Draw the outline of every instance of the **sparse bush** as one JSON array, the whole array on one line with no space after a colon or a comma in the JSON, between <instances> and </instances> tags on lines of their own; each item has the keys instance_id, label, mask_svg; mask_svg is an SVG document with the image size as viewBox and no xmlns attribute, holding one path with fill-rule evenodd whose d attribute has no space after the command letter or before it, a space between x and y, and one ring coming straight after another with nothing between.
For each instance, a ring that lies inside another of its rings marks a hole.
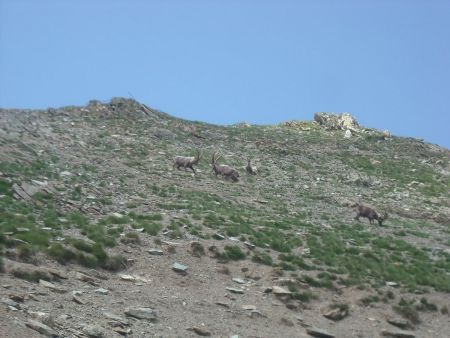
<instances>
[{"instance_id":1,"label":"sparse bush","mask_svg":"<svg viewBox=\"0 0 450 338\"><path fill-rule=\"evenodd\" d=\"M143 228L145 232L152 236L156 236L161 231L162 227L162 225L158 223L149 221L144 221L137 223L133 224L133 228L137 229L138 228Z\"/></svg>"},{"instance_id":2,"label":"sparse bush","mask_svg":"<svg viewBox=\"0 0 450 338\"><path fill-rule=\"evenodd\" d=\"M122 216L120 217L112 215L110 215L105 218L101 219L99 222L99 224L105 225L112 224L126 224L130 222L130 218L127 216Z\"/></svg>"},{"instance_id":3,"label":"sparse bush","mask_svg":"<svg viewBox=\"0 0 450 338\"><path fill-rule=\"evenodd\" d=\"M303 292L295 292L292 294L292 298L299 300L303 302L309 302L313 299L315 299L318 297L315 295L310 291L305 291Z\"/></svg>"},{"instance_id":4,"label":"sparse bush","mask_svg":"<svg viewBox=\"0 0 450 338\"><path fill-rule=\"evenodd\" d=\"M76 261L81 265L90 268L94 268L98 265L98 261L97 257L91 254L89 254L81 253L81 252L76 255Z\"/></svg>"},{"instance_id":5,"label":"sparse bush","mask_svg":"<svg viewBox=\"0 0 450 338\"><path fill-rule=\"evenodd\" d=\"M442 315L443 314L444 315L449 314L449 310L447 306L442 306L440 311Z\"/></svg>"},{"instance_id":6,"label":"sparse bush","mask_svg":"<svg viewBox=\"0 0 450 338\"><path fill-rule=\"evenodd\" d=\"M245 253L241 250L239 246L235 245L231 245L233 246L225 246L224 248L224 252L217 255L218 258L224 260L242 260L246 258L246 257Z\"/></svg>"},{"instance_id":7,"label":"sparse bush","mask_svg":"<svg viewBox=\"0 0 450 338\"><path fill-rule=\"evenodd\" d=\"M358 300L358 303L363 306L368 306L372 303L376 303L380 301L380 297L377 295L370 295L365 297L364 297Z\"/></svg>"},{"instance_id":8,"label":"sparse bush","mask_svg":"<svg viewBox=\"0 0 450 338\"><path fill-rule=\"evenodd\" d=\"M386 294L386 296L387 298L393 300L391 299L395 299L395 294L391 291L389 290Z\"/></svg>"},{"instance_id":9,"label":"sparse bush","mask_svg":"<svg viewBox=\"0 0 450 338\"><path fill-rule=\"evenodd\" d=\"M273 263L272 257L268 254L264 252L256 251L255 251L252 257L252 261L261 264L271 266Z\"/></svg>"},{"instance_id":10,"label":"sparse bush","mask_svg":"<svg viewBox=\"0 0 450 338\"><path fill-rule=\"evenodd\" d=\"M61 264L66 264L76 258L76 254L73 251L59 243L55 243L57 244L52 244L47 250L48 255L53 258Z\"/></svg>"},{"instance_id":11,"label":"sparse bush","mask_svg":"<svg viewBox=\"0 0 450 338\"><path fill-rule=\"evenodd\" d=\"M204 247L201 243L197 242L191 242L190 245L190 251L193 256L198 257L205 255L205 251Z\"/></svg>"},{"instance_id":12,"label":"sparse bush","mask_svg":"<svg viewBox=\"0 0 450 338\"><path fill-rule=\"evenodd\" d=\"M67 213L66 217L69 222L76 225L78 227L87 226L89 223L87 217L82 214L78 212L73 212L68 214Z\"/></svg>"},{"instance_id":13,"label":"sparse bush","mask_svg":"<svg viewBox=\"0 0 450 338\"><path fill-rule=\"evenodd\" d=\"M420 323L420 318L418 313L416 309L413 304L416 301L412 300L406 300L402 297L401 299L398 304L399 305L393 306L394 310L406 319L410 320L413 324L417 324Z\"/></svg>"},{"instance_id":14,"label":"sparse bush","mask_svg":"<svg viewBox=\"0 0 450 338\"><path fill-rule=\"evenodd\" d=\"M312 277L307 275L303 275L301 279L306 283L311 286L316 287L321 287L322 285L321 281L317 280L316 279Z\"/></svg>"},{"instance_id":15,"label":"sparse bush","mask_svg":"<svg viewBox=\"0 0 450 338\"><path fill-rule=\"evenodd\" d=\"M40 270L29 270L23 269L17 268L19 269L14 269L12 272L13 276L17 278L23 279L28 281L31 282L37 283L40 279L44 280L51 281L52 278L50 276L47 272Z\"/></svg>"},{"instance_id":16,"label":"sparse bush","mask_svg":"<svg viewBox=\"0 0 450 338\"><path fill-rule=\"evenodd\" d=\"M30 245L26 244L20 244L20 245L16 247L18 257L22 260L25 261L29 261L32 256L33 256L34 252L33 248Z\"/></svg>"},{"instance_id":17,"label":"sparse bush","mask_svg":"<svg viewBox=\"0 0 450 338\"><path fill-rule=\"evenodd\" d=\"M101 264L101 267L107 270L112 271L118 271L122 269L126 266L125 263L125 259L120 255L115 255L113 256L109 256L103 264Z\"/></svg>"},{"instance_id":18,"label":"sparse bush","mask_svg":"<svg viewBox=\"0 0 450 338\"><path fill-rule=\"evenodd\" d=\"M438 311L438 308L436 304L431 303L430 304L426 298L422 297L420 300L420 303L416 305L416 309L419 311Z\"/></svg>"},{"instance_id":19,"label":"sparse bush","mask_svg":"<svg viewBox=\"0 0 450 338\"><path fill-rule=\"evenodd\" d=\"M310 266L304 262L303 258L297 255L291 254L280 254L278 258L284 262L290 263L290 264L295 266L298 268L305 270L309 270L310 268ZM285 270L293 270L295 269L290 269L286 268Z\"/></svg>"},{"instance_id":20,"label":"sparse bush","mask_svg":"<svg viewBox=\"0 0 450 338\"><path fill-rule=\"evenodd\" d=\"M127 232L124 237L121 238L121 242L125 244L131 243L136 244L140 244L140 240L139 235L137 232Z\"/></svg>"},{"instance_id":21,"label":"sparse bush","mask_svg":"<svg viewBox=\"0 0 450 338\"><path fill-rule=\"evenodd\" d=\"M66 241L66 242L74 247L79 250L82 251L86 252L91 253L93 252L93 248L92 244L86 242L86 241L78 239L74 239L72 238L67 240Z\"/></svg>"}]
</instances>

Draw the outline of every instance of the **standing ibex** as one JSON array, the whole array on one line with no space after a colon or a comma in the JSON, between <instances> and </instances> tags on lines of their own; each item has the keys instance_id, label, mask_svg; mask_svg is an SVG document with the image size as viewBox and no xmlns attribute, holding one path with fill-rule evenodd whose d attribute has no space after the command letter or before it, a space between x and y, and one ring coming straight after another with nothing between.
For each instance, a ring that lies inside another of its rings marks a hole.
<instances>
[{"instance_id":1,"label":"standing ibex","mask_svg":"<svg viewBox=\"0 0 450 338\"><path fill-rule=\"evenodd\" d=\"M383 222L384 221L388 218L388 214L385 212L383 216L381 216L373 209L369 207L361 205L358 204L355 210L357 214L354 218L359 221L359 217L364 217L369 219L370 225L371 223L372 225L375 218L378 222L381 227Z\"/></svg>"},{"instance_id":2,"label":"standing ibex","mask_svg":"<svg viewBox=\"0 0 450 338\"><path fill-rule=\"evenodd\" d=\"M193 172L195 174L197 173L196 172L193 166L197 164L199 162L203 155L197 149L195 157L191 157L177 156L173 159L173 167L179 169L182 167L186 170L186 168L190 168Z\"/></svg>"},{"instance_id":3,"label":"standing ibex","mask_svg":"<svg viewBox=\"0 0 450 338\"><path fill-rule=\"evenodd\" d=\"M220 175L225 178L231 178L231 180L235 182L238 181L239 176L239 172L235 169L227 165L225 165L217 164L217 160L222 156L215 157L214 153L212 157L212 163L211 161L212 166L215 176Z\"/></svg>"},{"instance_id":4,"label":"standing ibex","mask_svg":"<svg viewBox=\"0 0 450 338\"><path fill-rule=\"evenodd\" d=\"M247 164L246 169L245 167L247 173L252 175L256 175L257 173L257 168L252 166L251 167L250 158L247 158Z\"/></svg>"}]
</instances>

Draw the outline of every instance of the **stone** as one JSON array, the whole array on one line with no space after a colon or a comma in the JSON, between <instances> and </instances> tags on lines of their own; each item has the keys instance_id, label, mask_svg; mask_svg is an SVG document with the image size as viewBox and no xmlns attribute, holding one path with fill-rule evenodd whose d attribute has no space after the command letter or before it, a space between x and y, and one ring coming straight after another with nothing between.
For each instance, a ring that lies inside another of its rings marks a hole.
<instances>
[{"instance_id":1,"label":"stone","mask_svg":"<svg viewBox=\"0 0 450 338\"><path fill-rule=\"evenodd\" d=\"M120 274L120 277L122 280L129 281L133 282L137 280L136 279L135 277L130 275L126 275L122 274L121 276Z\"/></svg>"},{"instance_id":2,"label":"stone","mask_svg":"<svg viewBox=\"0 0 450 338\"><path fill-rule=\"evenodd\" d=\"M361 129L358 123L354 117L347 113L337 114L319 113L314 114L314 120L320 125L324 126L327 130L348 130L356 132L360 131Z\"/></svg>"},{"instance_id":3,"label":"stone","mask_svg":"<svg viewBox=\"0 0 450 338\"><path fill-rule=\"evenodd\" d=\"M172 270L173 270L181 274L186 274L187 272L188 267L184 265L177 262L174 262L172 266Z\"/></svg>"},{"instance_id":4,"label":"stone","mask_svg":"<svg viewBox=\"0 0 450 338\"><path fill-rule=\"evenodd\" d=\"M243 290L239 288L226 287L226 290L231 292L233 293L240 294L244 294L244 290Z\"/></svg>"},{"instance_id":5,"label":"stone","mask_svg":"<svg viewBox=\"0 0 450 338\"><path fill-rule=\"evenodd\" d=\"M10 299L16 302L23 303L25 301L25 297L24 295L10 294L8 295L9 299Z\"/></svg>"},{"instance_id":6,"label":"stone","mask_svg":"<svg viewBox=\"0 0 450 338\"><path fill-rule=\"evenodd\" d=\"M395 282L388 281L385 283L387 286L394 287L398 287L399 285L399 284Z\"/></svg>"},{"instance_id":7,"label":"stone","mask_svg":"<svg viewBox=\"0 0 450 338\"><path fill-rule=\"evenodd\" d=\"M323 316L329 319L337 321L338 320L340 320L348 316L348 307L340 307L332 308L328 307L322 311Z\"/></svg>"},{"instance_id":8,"label":"stone","mask_svg":"<svg viewBox=\"0 0 450 338\"><path fill-rule=\"evenodd\" d=\"M315 327L307 327L306 330L308 334L315 337L326 338L335 338L335 335L328 332L322 329Z\"/></svg>"},{"instance_id":9,"label":"stone","mask_svg":"<svg viewBox=\"0 0 450 338\"><path fill-rule=\"evenodd\" d=\"M60 279L68 279L68 276L63 272L59 270L55 269L48 269L48 272L52 275Z\"/></svg>"},{"instance_id":10,"label":"stone","mask_svg":"<svg viewBox=\"0 0 450 338\"><path fill-rule=\"evenodd\" d=\"M75 303L83 305L86 303L80 298L80 296L79 298L77 294L73 294L72 297L72 299Z\"/></svg>"},{"instance_id":11,"label":"stone","mask_svg":"<svg viewBox=\"0 0 450 338\"><path fill-rule=\"evenodd\" d=\"M56 331L52 328L38 321L29 319L25 324L28 327L36 331L45 336L50 337L57 338L55 337L60 337Z\"/></svg>"},{"instance_id":12,"label":"stone","mask_svg":"<svg viewBox=\"0 0 450 338\"><path fill-rule=\"evenodd\" d=\"M225 240L226 238L225 236L219 233L217 233L212 236L212 237L217 240Z\"/></svg>"},{"instance_id":13,"label":"stone","mask_svg":"<svg viewBox=\"0 0 450 338\"><path fill-rule=\"evenodd\" d=\"M223 302L215 302L215 304L226 308L228 308L231 306L227 303Z\"/></svg>"},{"instance_id":14,"label":"stone","mask_svg":"<svg viewBox=\"0 0 450 338\"><path fill-rule=\"evenodd\" d=\"M54 320L52 316L49 313L37 311L28 311L28 313L32 318L33 319L38 321L46 325L51 326L54 324Z\"/></svg>"},{"instance_id":15,"label":"stone","mask_svg":"<svg viewBox=\"0 0 450 338\"><path fill-rule=\"evenodd\" d=\"M256 306L254 305L243 305L240 307L244 310L250 310L248 311L256 310Z\"/></svg>"},{"instance_id":16,"label":"stone","mask_svg":"<svg viewBox=\"0 0 450 338\"><path fill-rule=\"evenodd\" d=\"M100 288L93 291L96 293L98 293L103 295L107 295L109 292L109 290L102 288Z\"/></svg>"},{"instance_id":17,"label":"stone","mask_svg":"<svg viewBox=\"0 0 450 338\"><path fill-rule=\"evenodd\" d=\"M107 318L113 321L121 324L126 326L130 325L129 321L125 318L121 317L117 315L106 312L103 312L103 315Z\"/></svg>"},{"instance_id":18,"label":"stone","mask_svg":"<svg viewBox=\"0 0 450 338\"><path fill-rule=\"evenodd\" d=\"M246 283L245 280L244 280L240 278L234 278L231 280L239 284L244 284Z\"/></svg>"},{"instance_id":19,"label":"stone","mask_svg":"<svg viewBox=\"0 0 450 338\"><path fill-rule=\"evenodd\" d=\"M132 332L133 331L129 328L123 328L119 326L117 326L112 329L112 330L126 337L128 337Z\"/></svg>"},{"instance_id":20,"label":"stone","mask_svg":"<svg viewBox=\"0 0 450 338\"><path fill-rule=\"evenodd\" d=\"M350 130L348 129L347 129L344 134L344 138L351 138L352 134Z\"/></svg>"},{"instance_id":21,"label":"stone","mask_svg":"<svg viewBox=\"0 0 450 338\"><path fill-rule=\"evenodd\" d=\"M98 283L95 278L92 277L86 274L80 272L76 272L75 274L75 278L81 281L86 282L97 287Z\"/></svg>"},{"instance_id":22,"label":"stone","mask_svg":"<svg viewBox=\"0 0 450 338\"><path fill-rule=\"evenodd\" d=\"M390 318L386 320L388 321L387 322L402 329L410 328L411 327L411 323L407 320L402 318Z\"/></svg>"},{"instance_id":23,"label":"stone","mask_svg":"<svg viewBox=\"0 0 450 338\"><path fill-rule=\"evenodd\" d=\"M415 338L415 334L414 333L410 331L398 330L382 330L381 333L382 336L390 337L395 338Z\"/></svg>"},{"instance_id":24,"label":"stone","mask_svg":"<svg viewBox=\"0 0 450 338\"><path fill-rule=\"evenodd\" d=\"M243 244L249 249L251 250L255 249L256 246L253 244L247 241L246 240Z\"/></svg>"},{"instance_id":25,"label":"stone","mask_svg":"<svg viewBox=\"0 0 450 338\"><path fill-rule=\"evenodd\" d=\"M267 316L262 313L258 310L251 310L249 314L250 317L253 318L258 317L267 318Z\"/></svg>"},{"instance_id":26,"label":"stone","mask_svg":"<svg viewBox=\"0 0 450 338\"><path fill-rule=\"evenodd\" d=\"M197 327L192 327L192 331L201 336L211 336L211 332L206 329L207 328Z\"/></svg>"},{"instance_id":27,"label":"stone","mask_svg":"<svg viewBox=\"0 0 450 338\"><path fill-rule=\"evenodd\" d=\"M52 283L41 279L39 282L40 285L45 287L49 289L54 292L59 293L64 293L68 292L68 290L63 288L59 287Z\"/></svg>"},{"instance_id":28,"label":"stone","mask_svg":"<svg viewBox=\"0 0 450 338\"><path fill-rule=\"evenodd\" d=\"M151 255L163 255L163 251L158 249L150 249L146 251Z\"/></svg>"},{"instance_id":29,"label":"stone","mask_svg":"<svg viewBox=\"0 0 450 338\"><path fill-rule=\"evenodd\" d=\"M272 288L272 292L277 295L291 295L292 293L292 292L286 289L279 286L273 286Z\"/></svg>"},{"instance_id":30,"label":"stone","mask_svg":"<svg viewBox=\"0 0 450 338\"><path fill-rule=\"evenodd\" d=\"M93 338L103 338L108 336L108 335L103 328L98 325L87 325L83 327L83 333L87 335L88 337Z\"/></svg>"},{"instance_id":31,"label":"stone","mask_svg":"<svg viewBox=\"0 0 450 338\"><path fill-rule=\"evenodd\" d=\"M278 278L273 281L280 285L285 286L298 284L298 281L296 279L292 278Z\"/></svg>"},{"instance_id":32,"label":"stone","mask_svg":"<svg viewBox=\"0 0 450 338\"><path fill-rule=\"evenodd\" d=\"M154 309L148 308L129 308L125 310L125 314L132 317L139 319L142 319L152 321L157 321L157 314Z\"/></svg>"},{"instance_id":33,"label":"stone","mask_svg":"<svg viewBox=\"0 0 450 338\"><path fill-rule=\"evenodd\" d=\"M18 303L11 299L7 298L4 298L0 301L2 301L2 303L10 307L12 307L16 309L20 309L21 308L19 303Z\"/></svg>"}]
</instances>

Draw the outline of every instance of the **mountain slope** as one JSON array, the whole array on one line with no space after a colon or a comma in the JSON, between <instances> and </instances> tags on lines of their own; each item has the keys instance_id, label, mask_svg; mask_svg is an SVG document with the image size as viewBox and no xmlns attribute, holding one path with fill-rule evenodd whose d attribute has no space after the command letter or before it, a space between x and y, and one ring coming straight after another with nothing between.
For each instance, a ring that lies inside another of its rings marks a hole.
<instances>
[{"instance_id":1,"label":"mountain slope","mask_svg":"<svg viewBox=\"0 0 450 338\"><path fill-rule=\"evenodd\" d=\"M198 334L189 329L202 326L214 336L273 337L292 337L304 333L308 325L320 326L342 337L378 335L383 328L392 329L383 317L404 315L419 336L426 336L431 327L417 322L419 316L438 333L448 331L448 293L450 289L450 151L415 139L390 136L375 130L362 128L347 138L343 130L331 130L314 122L290 122L274 126L235 125L226 127L177 119L132 100L116 98L107 104L92 100L86 107L66 107L42 111L0 110L1 227L5 272L1 274L4 296L25 294L24 306L18 311L2 307L2 323L11 336L25 329L7 324L16 316L21 323L36 315L63 335L83 335L87 325L96 324L110 337L118 327L134 336L184 337ZM125 307L151 307L158 312L158 321L132 320L128 325L109 319L103 312L112 312L123 317ZM355 221L353 208L356 203L368 204L390 215L383 226L371 225L367 220ZM240 181L235 183L213 175L210 162L214 152L223 155L219 162L236 167L240 172ZM196 174L171 167L174 155L191 156L197 148L204 153ZM335 323L319 314L330 304L342 309L349 307L351 315ZM46 286L33 283L43 278L54 281L68 292L39 294ZM243 294L234 294L225 287L239 287L232 277L244 279ZM248 157L258 169L258 175L247 175L244 168ZM170 269L175 261L188 266L187 274L180 274ZM95 279L94 285L79 280L74 270L81 271ZM265 289L278 285L290 290L290 294L278 295ZM139 276L142 280L124 281L121 274ZM111 291L100 296L95 291L100 286ZM151 248L163 251L161 256L146 252ZM66 280L49 272L49 268L56 269ZM399 288L386 286L386 282L398 283ZM45 312L44 320L32 312ZM40 302L30 297L37 292ZM69 291L84 290L74 296Z\"/></svg>"}]
</instances>

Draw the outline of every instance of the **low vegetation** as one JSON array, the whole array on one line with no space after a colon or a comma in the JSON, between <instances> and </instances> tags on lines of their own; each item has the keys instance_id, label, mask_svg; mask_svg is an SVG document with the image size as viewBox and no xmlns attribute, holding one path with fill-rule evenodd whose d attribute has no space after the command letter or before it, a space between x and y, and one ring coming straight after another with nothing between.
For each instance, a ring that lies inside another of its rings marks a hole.
<instances>
[{"instance_id":1,"label":"low vegetation","mask_svg":"<svg viewBox=\"0 0 450 338\"><path fill-rule=\"evenodd\" d=\"M67 131L60 120L43 116L53 137L61 142L60 148L46 141L45 132L39 138L27 135L34 140L28 144L25 136L14 149L7 140L0 137L0 273L5 271L4 261L13 260L38 265L47 258L61 265L72 265L116 271L127 268L126 250L144 250L150 242L170 257L182 252L173 242L189 242L190 253L201 261L215 256L221 264L220 272L235 275L233 265L259 265L260 271L272 271L273 275L291 280L288 287L297 303L315 301L320 292L339 293L351 289L361 293L356 306L373 307L385 304L414 324L420 323L420 315L426 312L448 314L447 306L430 303L426 295L430 291L450 293L450 270L448 201L450 197L449 152L416 140L391 137L369 130L345 139L342 131L325 130L316 123L295 121L275 126L236 125L228 127L188 122L164 115L140 114L140 107L127 102L122 106L104 105L101 111L81 111L77 106L61 110L66 119L77 121ZM33 282L53 277L37 268L7 271L17 277ZM16 195L22 184L28 184L39 190L30 198ZM358 209L359 218L355 219L356 202L369 204L371 209ZM349 303L334 303L330 307L348 312ZM399 289L386 289L386 282L398 283Z\"/></svg>"}]
</instances>

